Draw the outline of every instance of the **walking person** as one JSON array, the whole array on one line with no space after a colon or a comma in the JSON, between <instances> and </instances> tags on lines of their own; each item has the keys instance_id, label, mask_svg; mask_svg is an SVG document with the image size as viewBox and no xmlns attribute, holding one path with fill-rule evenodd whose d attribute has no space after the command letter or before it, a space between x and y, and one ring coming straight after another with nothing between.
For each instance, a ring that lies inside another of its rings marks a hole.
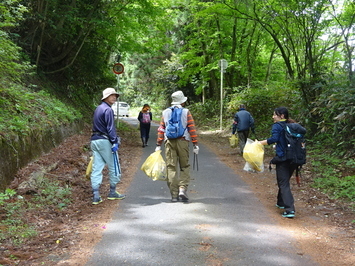
<instances>
[{"instance_id":1,"label":"walking person","mask_svg":"<svg viewBox=\"0 0 355 266\"><path fill-rule=\"evenodd\" d=\"M157 143L156 151L160 150L164 141L167 170L167 177L168 179L167 184L171 194L171 202L176 202L180 200L184 202L189 201L187 191L190 181L189 147L190 140L193 145L193 153L198 154L199 150L196 130L194 120L189 110L184 108L187 97L185 97L182 91L176 91L171 95L172 99L172 108L183 108L181 116L181 126L186 129L181 137L173 139L168 139L166 135L166 129L173 111L170 107L163 111L162 116L158 130Z\"/></svg>"},{"instance_id":2,"label":"walking person","mask_svg":"<svg viewBox=\"0 0 355 266\"><path fill-rule=\"evenodd\" d=\"M150 107L148 104L144 104L143 108L142 109L139 113L138 118L140 125L140 131L142 143L142 147L144 148L144 147L148 146L147 143L149 138L151 123L152 118L152 114L150 111Z\"/></svg>"},{"instance_id":3,"label":"walking person","mask_svg":"<svg viewBox=\"0 0 355 266\"><path fill-rule=\"evenodd\" d=\"M243 151L248 137L251 129L255 135L255 131L254 120L252 116L246 109L245 105L241 104L239 108L239 111L235 114L234 118L232 134L235 134L237 130L237 132L239 141L239 146L241 154L243 155Z\"/></svg>"},{"instance_id":4,"label":"walking person","mask_svg":"<svg viewBox=\"0 0 355 266\"><path fill-rule=\"evenodd\" d=\"M287 123L294 123L294 121L289 118L289 114L287 108L283 107L280 107L275 109L272 117L274 122L271 132L272 133L271 137L265 140L259 141L263 145L268 145L276 143L276 155L272 162L276 164L276 175L278 187L278 191L276 207L286 210L282 214L283 217L291 218L295 217L295 212L294 199L291 190L290 183L290 179L297 166L293 164L292 165L290 160L285 160L281 159L286 157L286 148L287 144L285 135L284 131Z\"/></svg>"},{"instance_id":5,"label":"walking person","mask_svg":"<svg viewBox=\"0 0 355 266\"><path fill-rule=\"evenodd\" d=\"M91 181L93 196L92 204L96 205L102 202L102 199L100 195L100 187L102 183L103 177L102 171L106 164L108 166L110 187L107 199L111 200L124 199L125 195L119 194L116 190L116 184L120 181L121 173L119 167L119 159L117 151L118 151L120 144L120 137L117 135L114 120L114 113L111 107L113 103L115 103L119 95L113 88L108 88L103 91L102 103L96 108L94 114L91 141L91 147L93 154L93 164L91 176Z\"/></svg>"}]
</instances>

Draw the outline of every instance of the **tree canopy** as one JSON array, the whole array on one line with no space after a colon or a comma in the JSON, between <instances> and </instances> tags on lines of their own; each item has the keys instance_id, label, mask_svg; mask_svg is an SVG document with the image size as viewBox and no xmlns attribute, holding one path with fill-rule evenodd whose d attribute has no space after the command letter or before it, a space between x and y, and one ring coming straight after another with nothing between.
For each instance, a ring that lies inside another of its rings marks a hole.
<instances>
[{"instance_id":1,"label":"tree canopy","mask_svg":"<svg viewBox=\"0 0 355 266\"><path fill-rule=\"evenodd\" d=\"M266 120L276 105L287 105L295 117L310 129L310 135L318 135L342 147L350 144L354 151L355 144L351 132L355 129L354 112L355 83L354 72L354 47L355 3L349 0L308 0L304 1L288 0L273 1L235 0L208 1L202 0L96 0L92 1L86 0L9 0L0 4L0 63L7 78L20 78L16 74L26 66L33 65L38 75L56 83L55 94L75 99L82 99L90 105L104 87L117 86L124 100L137 105L151 101L159 107L166 106L171 92L182 89L196 109L217 118L216 110L220 95L221 71L218 64L222 58L228 61L228 67L225 72L224 97L225 119L229 119L231 113L235 111L239 103L246 103L250 111L259 115L258 121ZM113 64L118 62L124 63L125 72L117 77L112 71Z\"/></svg>"}]
</instances>

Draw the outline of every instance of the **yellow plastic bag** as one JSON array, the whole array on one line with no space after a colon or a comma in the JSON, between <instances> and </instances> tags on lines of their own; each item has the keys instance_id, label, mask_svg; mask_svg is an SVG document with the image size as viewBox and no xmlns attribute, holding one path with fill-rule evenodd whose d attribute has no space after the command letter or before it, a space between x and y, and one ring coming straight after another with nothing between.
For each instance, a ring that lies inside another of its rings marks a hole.
<instances>
[{"instance_id":1,"label":"yellow plastic bag","mask_svg":"<svg viewBox=\"0 0 355 266\"><path fill-rule=\"evenodd\" d=\"M90 178L92 171L93 160L93 156L91 156L90 159L89 163L86 170L86 175L85 175L87 179L91 179Z\"/></svg>"},{"instance_id":2,"label":"yellow plastic bag","mask_svg":"<svg viewBox=\"0 0 355 266\"><path fill-rule=\"evenodd\" d=\"M255 142L250 139L247 139L247 141L243 151L243 157L246 161L247 163L244 169L248 171L248 167L258 172L263 172L264 170L264 162L263 164L264 156L264 149L263 145L256 141Z\"/></svg>"},{"instance_id":3,"label":"yellow plastic bag","mask_svg":"<svg viewBox=\"0 0 355 266\"><path fill-rule=\"evenodd\" d=\"M156 151L149 156L141 166L141 170L149 177L154 181L158 180L163 181L167 181L166 166L166 164L161 154L161 150L157 151Z\"/></svg>"},{"instance_id":4,"label":"yellow plastic bag","mask_svg":"<svg viewBox=\"0 0 355 266\"><path fill-rule=\"evenodd\" d=\"M238 138L234 133L229 139L231 149L232 148L236 148L238 144L239 139Z\"/></svg>"}]
</instances>

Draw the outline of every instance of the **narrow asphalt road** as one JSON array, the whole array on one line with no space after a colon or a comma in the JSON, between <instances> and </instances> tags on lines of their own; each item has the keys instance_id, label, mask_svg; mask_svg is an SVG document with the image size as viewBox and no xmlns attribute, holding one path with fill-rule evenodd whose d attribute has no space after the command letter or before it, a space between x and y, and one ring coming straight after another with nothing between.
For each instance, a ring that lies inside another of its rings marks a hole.
<instances>
[{"instance_id":1,"label":"narrow asphalt road","mask_svg":"<svg viewBox=\"0 0 355 266\"><path fill-rule=\"evenodd\" d=\"M318 265L296 248L296 240L292 238L291 233L280 227L267 213L249 187L206 146L199 144L200 150L198 157L199 163L199 171L192 170L192 146L190 155L191 167L191 181L188 191L190 202L186 203L179 202L175 203L170 202L170 194L165 181L152 181L139 169L127 191L127 196L120 204L111 221L106 227L102 239L96 247L86 266L149 265L184 265L188 266L199 265L217 265L221 266L238 265L286 265L299 266ZM155 150L156 132L156 124L151 128L151 137L149 141L149 146L145 148L139 166ZM135 122L136 118L125 118L126 121Z\"/></svg>"}]
</instances>

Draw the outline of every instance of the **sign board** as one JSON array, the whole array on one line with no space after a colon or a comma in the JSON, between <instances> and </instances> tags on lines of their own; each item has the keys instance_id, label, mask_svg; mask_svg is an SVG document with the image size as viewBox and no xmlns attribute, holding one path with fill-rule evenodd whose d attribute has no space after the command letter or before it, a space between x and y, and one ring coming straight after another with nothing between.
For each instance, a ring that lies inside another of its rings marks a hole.
<instances>
[{"instance_id":1,"label":"sign board","mask_svg":"<svg viewBox=\"0 0 355 266\"><path fill-rule=\"evenodd\" d=\"M117 63L115 64L114 64L113 68L113 72L116 74L122 74L124 71L124 67L121 63Z\"/></svg>"},{"instance_id":2,"label":"sign board","mask_svg":"<svg viewBox=\"0 0 355 266\"><path fill-rule=\"evenodd\" d=\"M219 62L219 66L221 69L222 72L223 70L224 74L227 67L228 67L228 63L227 60L223 59L222 58Z\"/></svg>"}]
</instances>

